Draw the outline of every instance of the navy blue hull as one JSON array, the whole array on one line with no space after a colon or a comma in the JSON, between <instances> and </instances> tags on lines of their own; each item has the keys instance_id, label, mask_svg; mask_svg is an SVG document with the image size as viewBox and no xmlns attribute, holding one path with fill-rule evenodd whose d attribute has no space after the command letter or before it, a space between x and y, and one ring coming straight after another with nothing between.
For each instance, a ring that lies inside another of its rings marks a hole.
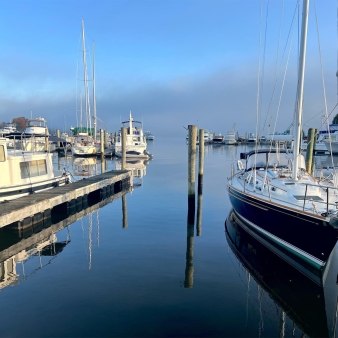
<instances>
[{"instance_id":1,"label":"navy blue hull","mask_svg":"<svg viewBox=\"0 0 338 338\"><path fill-rule=\"evenodd\" d=\"M258 232L269 240L281 246L282 248L296 254L299 258L311 261L313 257L319 261L326 262L337 241L337 231L326 222L324 218L317 217L298 210L287 209L282 206L275 203L267 202L262 199L255 198L228 185L229 196L231 203L236 213L246 219L252 230Z\"/></svg>"}]
</instances>

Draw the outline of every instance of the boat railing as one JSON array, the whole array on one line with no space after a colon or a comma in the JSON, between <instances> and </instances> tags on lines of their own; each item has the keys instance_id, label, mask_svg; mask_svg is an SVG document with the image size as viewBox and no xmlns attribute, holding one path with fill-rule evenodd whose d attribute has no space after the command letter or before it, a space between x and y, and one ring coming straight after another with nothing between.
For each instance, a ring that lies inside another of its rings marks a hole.
<instances>
[{"instance_id":1,"label":"boat railing","mask_svg":"<svg viewBox=\"0 0 338 338\"><path fill-rule=\"evenodd\" d=\"M300 183L305 186L305 192L303 200L302 211L308 212L312 212L324 217L327 217L335 211L338 211L338 187L304 182L305 183ZM310 186L322 189L326 194L326 200L314 200L310 195L308 196L309 191L308 187ZM299 207L299 203L295 203L274 197L274 200L277 200L287 204ZM271 200L271 193L272 189L271 189L269 180L267 180L266 185L269 199ZM242 173L235 173L234 165L232 165L231 172L231 183L234 176L238 174L244 174ZM329 202L329 197L333 195L337 195L337 201L333 202ZM306 201L311 202L312 206L310 207L306 206ZM245 189L246 182L245 178L243 188ZM261 189L261 193L263 194L264 189ZM322 210L325 209L325 212Z\"/></svg>"}]
</instances>

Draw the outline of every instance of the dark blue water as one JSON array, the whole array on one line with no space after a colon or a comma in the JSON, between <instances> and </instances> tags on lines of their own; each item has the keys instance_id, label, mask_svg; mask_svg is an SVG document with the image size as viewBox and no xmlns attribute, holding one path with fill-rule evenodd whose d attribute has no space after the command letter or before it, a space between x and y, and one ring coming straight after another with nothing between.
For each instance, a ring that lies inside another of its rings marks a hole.
<instances>
[{"instance_id":1,"label":"dark blue water","mask_svg":"<svg viewBox=\"0 0 338 338\"><path fill-rule=\"evenodd\" d=\"M17 234L2 230L0 257L4 257L0 287L0 300L1 336L8 337L248 337L270 337L332 334L334 327L336 273L334 265L327 277L332 288L329 293L281 261L231 224L229 230L230 235L226 236L225 223L231 210L226 188L226 180L230 173L230 168L243 148L232 146L205 146L205 158L201 232L199 237L187 227L187 178L188 168L186 139L157 139L147 147L154 157L146 166L146 175L135 179L135 187L126 197L124 214L122 197L110 203L53 234L51 226L49 235L40 239L42 231L23 240ZM116 168L116 159L107 159L103 167L107 170ZM59 159L59 164L73 170L72 160ZM89 169L100 174L102 165L98 161ZM82 179L74 173L74 179Z\"/></svg>"}]
</instances>

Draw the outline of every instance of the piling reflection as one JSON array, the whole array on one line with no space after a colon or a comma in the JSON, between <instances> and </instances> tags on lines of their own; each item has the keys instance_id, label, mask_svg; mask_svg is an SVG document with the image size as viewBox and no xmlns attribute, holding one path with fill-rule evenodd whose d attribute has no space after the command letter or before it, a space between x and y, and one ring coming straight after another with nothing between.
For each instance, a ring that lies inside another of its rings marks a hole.
<instances>
[{"instance_id":1,"label":"piling reflection","mask_svg":"<svg viewBox=\"0 0 338 338\"><path fill-rule=\"evenodd\" d=\"M320 275L304 269L298 269L287 260L281 258L261 243L259 237L255 238L245 231L243 222L231 211L226 222L226 239L231 249L246 271L248 278L248 289L252 278L256 281L259 292L258 300L262 298L262 293L266 292L271 299L278 305L280 335L284 337L286 324L289 319L305 334L312 337L336 337L337 304L338 298L337 274L338 270L337 259L337 247L335 248L328 266ZM262 311L260 322L264 322Z\"/></svg>"},{"instance_id":2,"label":"piling reflection","mask_svg":"<svg viewBox=\"0 0 338 338\"><path fill-rule=\"evenodd\" d=\"M127 193L131 192L132 188L130 187L109 197L92 204L81 210L77 210L73 213L69 215L55 215L52 213L51 218L44 220L37 224L24 230L19 229L17 222L0 229L0 290L8 286L18 284L40 269L49 264L58 256L71 241L69 228L71 224L88 216L88 265L90 270L92 263L91 255L93 230L96 222L96 237L97 245L99 245L99 216L98 212L100 208L114 201L119 198L124 198ZM60 239L57 233L66 228L68 229L65 238ZM29 263L29 270L26 266L28 261L34 257L38 257L38 264ZM51 257L48 259L41 259L44 257ZM20 266L21 276L18 271Z\"/></svg>"}]
</instances>

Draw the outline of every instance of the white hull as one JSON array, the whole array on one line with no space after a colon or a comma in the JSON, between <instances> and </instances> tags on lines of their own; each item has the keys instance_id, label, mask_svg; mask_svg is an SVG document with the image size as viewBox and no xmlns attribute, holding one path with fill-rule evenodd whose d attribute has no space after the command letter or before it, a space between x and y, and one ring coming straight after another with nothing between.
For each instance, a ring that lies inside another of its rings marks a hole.
<instances>
[{"instance_id":1,"label":"white hull","mask_svg":"<svg viewBox=\"0 0 338 338\"><path fill-rule=\"evenodd\" d=\"M35 193L51 189L58 186L62 186L66 184L70 183L68 175L63 175L60 170L61 174L51 179L48 179L30 184L15 185L8 187L0 187L0 202L12 200Z\"/></svg>"},{"instance_id":2,"label":"white hull","mask_svg":"<svg viewBox=\"0 0 338 338\"><path fill-rule=\"evenodd\" d=\"M238 142L234 139L227 139L229 140L225 139L224 142L226 145L234 145Z\"/></svg>"},{"instance_id":3,"label":"white hull","mask_svg":"<svg viewBox=\"0 0 338 338\"><path fill-rule=\"evenodd\" d=\"M329 145L327 146L325 143L321 142L316 142L314 145L314 151L319 152L327 152L329 148L328 149ZM307 142L302 142L301 147L302 150L305 151L307 150ZM337 153L338 151L338 146L337 148Z\"/></svg>"},{"instance_id":4,"label":"white hull","mask_svg":"<svg viewBox=\"0 0 338 338\"><path fill-rule=\"evenodd\" d=\"M72 151L72 155L77 156L95 156L97 152L97 150L95 146L72 146L71 151Z\"/></svg>"},{"instance_id":5,"label":"white hull","mask_svg":"<svg viewBox=\"0 0 338 338\"><path fill-rule=\"evenodd\" d=\"M338 143L336 142L331 142L331 149L330 147L330 143L328 142L324 142L324 143L326 147L327 151L331 151L329 150L332 149L332 153L334 154L338 154Z\"/></svg>"}]
</instances>

